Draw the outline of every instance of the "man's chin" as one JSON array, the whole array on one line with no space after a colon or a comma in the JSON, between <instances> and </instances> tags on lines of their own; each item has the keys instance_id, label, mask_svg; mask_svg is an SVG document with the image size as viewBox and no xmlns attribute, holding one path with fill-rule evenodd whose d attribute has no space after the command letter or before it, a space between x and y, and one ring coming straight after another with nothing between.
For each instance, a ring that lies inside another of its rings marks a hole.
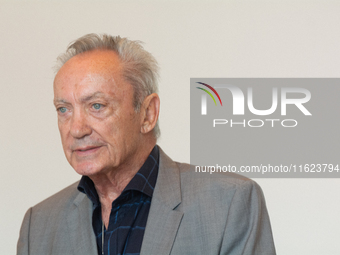
<instances>
[{"instance_id":1,"label":"man's chin","mask_svg":"<svg viewBox=\"0 0 340 255\"><path fill-rule=\"evenodd\" d=\"M72 166L77 173L81 175L84 175L89 176L97 174L100 170L99 171L98 166L93 165L95 164L87 163L88 164L81 163L83 164L78 164L72 165Z\"/></svg>"}]
</instances>

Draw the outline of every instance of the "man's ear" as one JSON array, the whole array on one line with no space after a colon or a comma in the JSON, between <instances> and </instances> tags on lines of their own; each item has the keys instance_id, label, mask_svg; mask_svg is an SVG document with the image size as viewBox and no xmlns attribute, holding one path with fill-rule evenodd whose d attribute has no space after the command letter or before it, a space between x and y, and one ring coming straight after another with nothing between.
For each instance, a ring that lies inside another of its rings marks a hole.
<instances>
[{"instance_id":1,"label":"man's ear","mask_svg":"<svg viewBox=\"0 0 340 255\"><path fill-rule=\"evenodd\" d=\"M145 134L151 131L152 131L156 124L158 119L160 108L160 100L158 94L154 93L146 97L143 102L141 108L141 113L143 118L142 121L141 129L141 133Z\"/></svg>"}]
</instances>

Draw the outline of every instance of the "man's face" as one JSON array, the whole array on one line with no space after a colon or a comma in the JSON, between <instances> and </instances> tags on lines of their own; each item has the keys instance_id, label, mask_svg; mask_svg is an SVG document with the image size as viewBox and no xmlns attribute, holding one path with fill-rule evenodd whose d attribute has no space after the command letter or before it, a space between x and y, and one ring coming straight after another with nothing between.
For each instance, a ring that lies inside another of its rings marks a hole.
<instances>
[{"instance_id":1,"label":"man's face","mask_svg":"<svg viewBox=\"0 0 340 255\"><path fill-rule=\"evenodd\" d=\"M67 159L78 174L91 176L100 173L106 173L112 170L127 167L131 167L138 158L138 147L141 143L141 115L135 112L133 105L133 87L123 79L121 63L117 55L112 51L96 50L75 56L65 63L56 76L54 83L54 102L58 115L58 125L61 136L63 148Z\"/></svg>"}]
</instances>

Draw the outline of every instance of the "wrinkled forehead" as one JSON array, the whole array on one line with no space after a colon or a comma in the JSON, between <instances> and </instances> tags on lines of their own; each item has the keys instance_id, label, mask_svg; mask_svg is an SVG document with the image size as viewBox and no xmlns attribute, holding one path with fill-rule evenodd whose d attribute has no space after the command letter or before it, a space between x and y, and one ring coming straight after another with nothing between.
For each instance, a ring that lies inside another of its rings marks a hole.
<instances>
[{"instance_id":1,"label":"wrinkled forehead","mask_svg":"<svg viewBox=\"0 0 340 255\"><path fill-rule=\"evenodd\" d=\"M122 64L117 54L110 50L95 50L79 54L69 59L60 69L56 75L54 83L55 84L66 79L72 79L73 77L78 79L82 77L85 79L91 79L94 77L98 78L99 75L103 77L103 79L120 78L122 69Z\"/></svg>"},{"instance_id":2,"label":"wrinkled forehead","mask_svg":"<svg viewBox=\"0 0 340 255\"><path fill-rule=\"evenodd\" d=\"M71 93L75 95L90 94L94 91L100 91L104 93L108 93L111 92L117 94L124 91L130 87L122 78L122 67L120 59L115 52L106 50L97 50L77 55L68 60L60 69L57 74L54 81L54 97L64 97Z\"/></svg>"}]
</instances>

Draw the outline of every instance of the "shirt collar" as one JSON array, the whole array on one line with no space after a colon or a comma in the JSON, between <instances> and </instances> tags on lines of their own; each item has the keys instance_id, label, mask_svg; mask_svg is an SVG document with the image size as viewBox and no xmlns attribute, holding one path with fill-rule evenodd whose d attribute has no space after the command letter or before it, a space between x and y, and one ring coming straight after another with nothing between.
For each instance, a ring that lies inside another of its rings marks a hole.
<instances>
[{"instance_id":1,"label":"shirt collar","mask_svg":"<svg viewBox=\"0 0 340 255\"><path fill-rule=\"evenodd\" d=\"M141 192L150 197L152 197L157 178L159 165L159 150L157 144L155 146L146 160L143 165L136 174L131 180L125 188L122 193L122 194L127 191L134 190ZM95 188L92 180L87 176L82 176L78 186L78 190L83 193L87 195L89 199L93 202L94 205L99 205L100 203L98 195Z\"/></svg>"}]
</instances>

